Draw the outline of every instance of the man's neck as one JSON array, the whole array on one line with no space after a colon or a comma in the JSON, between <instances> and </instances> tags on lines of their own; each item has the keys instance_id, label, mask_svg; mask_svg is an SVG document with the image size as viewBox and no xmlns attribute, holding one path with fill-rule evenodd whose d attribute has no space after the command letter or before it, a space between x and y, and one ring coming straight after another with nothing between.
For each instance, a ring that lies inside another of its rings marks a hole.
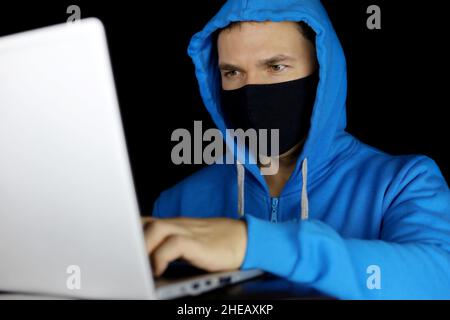
<instances>
[{"instance_id":1,"label":"man's neck","mask_svg":"<svg viewBox=\"0 0 450 320\"><path fill-rule=\"evenodd\" d=\"M279 168L278 172L274 175L268 175L264 176L266 182L269 188L270 193L271 197L278 197L280 194L286 183L289 179L291 175L294 170L299 156L303 147L305 139L298 144L287 152L279 157Z\"/></svg>"},{"instance_id":2,"label":"man's neck","mask_svg":"<svg viewBox=\"0 0 450 320\"><path fill-rule=\"evenodd\" d=\"M286 153L279 157L279 166L281 170L286 171L290 171L291 174L295 167L296 166L297 160L301 152L303 144L303 142L301 142L294 147Z\"/></svg>"}]
</instances>

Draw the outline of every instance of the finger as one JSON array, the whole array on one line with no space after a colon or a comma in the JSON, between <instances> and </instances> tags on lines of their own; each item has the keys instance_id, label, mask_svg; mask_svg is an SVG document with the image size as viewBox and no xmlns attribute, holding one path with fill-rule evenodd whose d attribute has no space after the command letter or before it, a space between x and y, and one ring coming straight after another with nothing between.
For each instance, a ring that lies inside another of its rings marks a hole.
<instances>
[{"instance_id":1,"label":"finger","mask_svg":"<svg viewBox=\"0 0 450 320\"><path fill-rule=\"evenodd\" d=\"M155 220L156 218L148 216L141 216L141 222L145 229L146 225L147 225L151 222Z\"/></svg>"},{"instance_id":2,"label":"finger","mask_svg":"<svg viewBox=\"0 0 450 320\"><path fill-rule=\"evenodd\" d=\"M187 247L189 242L187 237L179 235L171 235L165 239L163 243L159 246L157 248L151 256L153 270L155 276L160 276L166 269L169 263L177 259L184 257L184 253L189 249Z\"/></svg>"},{"instance_id":3,"label":"finger","mask_svg":"<svg viewBox=\"0 0 450 320\"><path fill-rule=\"evenodd\" d=\"M172 235L188 235L187 229L179 225L165 221L162 219L156 219L149 223L145 230L145 235L147 250L150 254L168 237Z\"/></svg>"}]
</instances>

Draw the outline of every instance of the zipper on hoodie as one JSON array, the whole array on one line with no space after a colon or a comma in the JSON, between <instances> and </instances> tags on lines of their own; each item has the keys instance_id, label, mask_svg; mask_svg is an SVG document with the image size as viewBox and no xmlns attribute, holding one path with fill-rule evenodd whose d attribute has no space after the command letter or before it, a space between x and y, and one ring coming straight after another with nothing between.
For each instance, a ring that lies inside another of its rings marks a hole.
<instances>
[{"instance_id":1,"label":"zipper on hoodie","mask_svg":"<svg viewBox=\"0 0 450 320\"><path fill-rule=\"evenodd\" d=\"M278 219L278 210L279 198L275 197L274 197L272 198L271 199L271 222L273 223L277 223Z\"/></svg>"}]
</instances>

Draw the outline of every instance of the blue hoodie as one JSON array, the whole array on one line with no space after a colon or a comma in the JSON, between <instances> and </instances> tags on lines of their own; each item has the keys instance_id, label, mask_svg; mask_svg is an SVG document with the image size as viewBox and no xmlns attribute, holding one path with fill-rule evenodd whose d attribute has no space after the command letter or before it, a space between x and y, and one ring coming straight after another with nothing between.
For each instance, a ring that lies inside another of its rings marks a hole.
<instances>
[{"instance_id":1,"label":"blue hoodie","mask_svg":"<svg viewBox=\"0 0 450 320\"><path fill-rule=\"evenodd\" d=\"M240 166L214 164L202 169L161 194L154 206L153 215L157 217L226 217L238 219L242 216L247 221L248 241L242 269L258 268L293 281L306 288L314 289L337 298L350 299L450 299L450 191L436 163L430 158L420 155L392 156L365 144L346 132L346 64L343 51L326 12L318 0L231 0L226 3L201 32L194 35L187 52L193 60L202 98L214 122L224 135L226 127L220 108L220 77L212 34L234 21L304 21L316 31L317 56L320 67L320 78L308 136L293 172L278 198L271 198L267 185L256 164Z\"/></svg>"}]
</instances>

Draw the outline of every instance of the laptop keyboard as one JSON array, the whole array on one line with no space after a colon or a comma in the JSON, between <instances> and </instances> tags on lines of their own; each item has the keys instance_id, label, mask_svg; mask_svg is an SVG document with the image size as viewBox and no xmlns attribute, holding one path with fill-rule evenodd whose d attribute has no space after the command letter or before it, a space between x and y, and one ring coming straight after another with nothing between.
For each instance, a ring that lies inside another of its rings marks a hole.
<instances>
[{"instance_id":1,"label":"laptop keyboard","mask_svg":"<svg viewBox=\"0 0 450 320\"><path fill-rule=\"evenodd\" d=\"M162 279L173 280L207 274L208 272L202 269L193 266L186 262L182 260L177 260L170 263L166 270L161 277Z\"/></svg>"}]
</instances>

